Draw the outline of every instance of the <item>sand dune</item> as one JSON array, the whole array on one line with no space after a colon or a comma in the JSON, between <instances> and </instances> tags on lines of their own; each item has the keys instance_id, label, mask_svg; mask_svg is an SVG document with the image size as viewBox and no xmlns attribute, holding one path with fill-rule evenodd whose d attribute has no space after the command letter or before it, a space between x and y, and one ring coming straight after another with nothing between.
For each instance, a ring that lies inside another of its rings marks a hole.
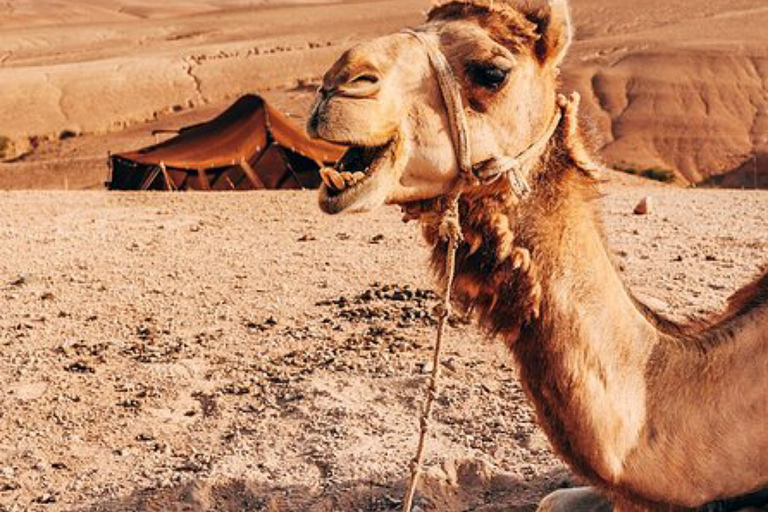
<instances>
[{"instance_id":1,"label":"sand dune","mask_svg":"<svg viewBox=\"0 0 768 512\"><path fill-rule=\"evenodd\" d=\"M33 155L13 165L0 167L2 186L60 186L62 179L18 185L7 173L23 174L27 164L60 165L56 161L68 151L51 149L61 134L115 134L157 118L173 124L172 112L222 106L244 92L282 93L302 96L298 103L306 104L312 91L295 91L301 84L315 82L341 52L355 42L420 22L429 0L307 1L190 0L175 2L80 0L71 2L18 0L5 3L0 21L0 135L14 142L6 157L27 153L31 142L50 146L47 159ZM689 0L675 4L654 0L647 2L572 0L579 38L565 68L565 86L579 89L602 140L604 157L613 166L638 170L655 168L677 172L682 182L723 182L738 186L757 182L768 187L768 29L768 7L763 0ZM102 144L91 148L88 158L123 149L101 138Z\"/></svg>"}]
</instances>

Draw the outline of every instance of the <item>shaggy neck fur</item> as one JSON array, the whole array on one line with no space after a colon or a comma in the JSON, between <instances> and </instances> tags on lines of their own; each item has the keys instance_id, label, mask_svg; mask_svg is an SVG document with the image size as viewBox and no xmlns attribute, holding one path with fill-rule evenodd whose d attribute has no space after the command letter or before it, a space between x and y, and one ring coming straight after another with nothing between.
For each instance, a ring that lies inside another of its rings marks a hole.
<instances>
[{"instance_id":1,"label":"shaggy neck fur","mask_svg":"<svg viewBox=\"0 0 768 512\"><path fill-rule=\"evenodd\" d=\"M454 292L457 302L478 317L481 325L506 340L518 362L524 386L555 449L579 475L614 494L614 498L642 509L662 510L692 507L720 498L736 496L767 486L768 467L749 467L750 454L768 450L768 434L749 431L734 435L733 429L763 429L768 413L766 361L768 352L768 274L736 294L730 310L721 317L681 326L665 319L638 303L624 287L606 248L595 209L596 185L571 159L563 131L559 131L532 179L533 194L522 203L501 184L465 193L460 206L464 240L458 251ZM432 259L435 272L444 280L446 245L438 237L438 219L427 216L421 219L425 236L434 249ZM723 467L739 468L739 478L722 478ZM710 455L692 463L691 452ZM525 259L525 252L530 253L530 268ZM754 439L761 439L762 446L754 446ZM520 256L515 248L527 249Z\"/></svg>"}]
</instances>

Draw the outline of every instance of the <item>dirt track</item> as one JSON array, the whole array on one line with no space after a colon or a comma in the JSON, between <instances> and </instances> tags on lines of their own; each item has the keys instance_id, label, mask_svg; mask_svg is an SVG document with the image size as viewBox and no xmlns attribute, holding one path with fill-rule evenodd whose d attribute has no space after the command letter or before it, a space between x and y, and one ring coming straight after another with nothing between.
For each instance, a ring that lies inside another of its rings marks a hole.
<instances>
[{"instance_id":1,"label":"dirt track","mask_svg":"<svg viewBox=\"0 0 768 512\"><path fill-rule=\"evenodd\" d=\"M403 225L394 209L358 216L328 217L318 213L313 193L183 194L36 193L0 193L0 380L0 511L268 510L272 511L395 510L404 469L414 447L416 419L433 331L431 281L424 267L426 253L414 225ZM487 342L470 326L458 324L450 328L444 393L438 408L438 435L430 449L431 464L446 462L447 471L435 469L425 487L424 510L445 512L529 510L547 490L570 482L535 425L505 350ZM727 296L756 272L768 253L768 193L707 191L612 186L605 201L607 230L619 263L633 288L655 305L678 317L720 307ZM637 200L649 192L655 196L659 212L646 218L630 214Z\"/></svg>"}]
</instances>

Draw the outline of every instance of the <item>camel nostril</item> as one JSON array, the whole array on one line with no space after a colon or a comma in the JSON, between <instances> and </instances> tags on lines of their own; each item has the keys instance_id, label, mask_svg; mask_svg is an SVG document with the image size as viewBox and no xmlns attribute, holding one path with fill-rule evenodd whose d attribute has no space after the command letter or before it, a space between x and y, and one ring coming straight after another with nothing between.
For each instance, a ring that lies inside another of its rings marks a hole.
<instances>
[{"instance_id":1,"label":"camel nostril","mask_svg":"<svg viewBox=\"0 0 768 512\"><path fill-rule=\"evenodd\" d=\"M365 98L375 95L381 87L379 74L370 70L351 75L351 76L338 86L339 93L344 96L350 97Z\"/></svg>"},{"instance_id":2,"label":"camel nostril","mask_svg":"<svg viewBox=\"0 0 768 512\"><path fill-rule=\"evenodd\" d=\"M351 81L351 83L356 84L377 84L379 81L379 77L375 75L371 74L365 74L358 76Z\"/></svg>"}]
</instances>

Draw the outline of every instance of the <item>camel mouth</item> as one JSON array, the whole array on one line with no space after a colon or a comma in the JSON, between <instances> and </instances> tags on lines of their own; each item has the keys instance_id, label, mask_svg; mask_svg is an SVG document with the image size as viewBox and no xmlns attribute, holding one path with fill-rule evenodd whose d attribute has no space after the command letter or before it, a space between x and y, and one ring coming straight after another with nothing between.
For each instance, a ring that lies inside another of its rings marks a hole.
<instances>
[{"instance_id":1,"label":"camel mouth","mask_svg":"<svg viewBox=\"0 0 768 512\"><path fill-rule=\"evenodd\" d=\"M395 137L385 144L378 146L351 145L334 168L322 168L320 172L323 183L320 190L320 206L323 211L330 214L339 213L343 211L359 211L372 209L384 203L386 196L386 181L383 174L393 161L397 144Z\"/></svg>"}]
</instances>

